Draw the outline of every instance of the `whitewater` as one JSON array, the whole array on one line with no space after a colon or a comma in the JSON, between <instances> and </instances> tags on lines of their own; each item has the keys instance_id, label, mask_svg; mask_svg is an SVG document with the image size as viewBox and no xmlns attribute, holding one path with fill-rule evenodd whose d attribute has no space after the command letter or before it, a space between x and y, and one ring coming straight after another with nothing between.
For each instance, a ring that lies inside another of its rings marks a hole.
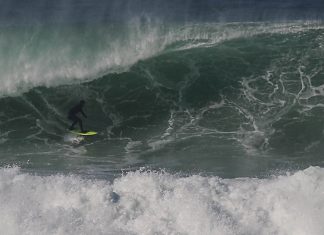
<instances>
[{"instance_id":1,"label":"whitewater","mask_svg":"<svg viewBox=\"0 0 324 235\"><path fill-rule=\"evenodd\" d=\"M1 234L138 234L259 234L322 234L324 228L322 221L324 213L323 187L324 173L323 169L316 167L311 167L305 170L280 176L271 176L266 179L248 178L224 179L217 177L204 177L197 175L181 177L163 172L139 171L125 174L111 182L96 180L86 180L76 176L68 176L56 175L44 177L22 173L19 168L2 169L0 175L1 223Z\"/></svg>"}]
</instances>

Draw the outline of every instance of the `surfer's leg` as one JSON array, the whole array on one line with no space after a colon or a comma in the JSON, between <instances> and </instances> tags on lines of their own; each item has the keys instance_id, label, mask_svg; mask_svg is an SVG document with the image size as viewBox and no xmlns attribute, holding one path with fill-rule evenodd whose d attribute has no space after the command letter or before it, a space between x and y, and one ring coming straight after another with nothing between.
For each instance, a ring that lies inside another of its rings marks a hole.
<instances>
[{"instance_id":1,"label":"surfer's leg","mask_svg":"<svg viewBox=\"0 0 324 235\"><path fill-rule=\"evenodd\" d=\"M71 130L73 130L76 123L78 123L78 118L75 116L70 116L68 117L72 122L73 120L73 122L69 128Z\"/></svg>"},{"instance_id":2,"label":"surfer's leg","mask_svg":"<svg viewBox=\"0 0 324 235\"><path fill-rule=\"evenodd\" d=\"M83 128L83 124L81 119L79 118L78 117L79 127L80 125L80 130L81 132L85 132Z\"/></svg>"},{"instance_id":3,"label":"surfer's leg","mask_svg":"<svg viewBox=\"0 0 324 235\"><path fill-rule=\"evenodd\" d=\"M78 122L76 121L75 120L69 128L71 130L75 129L74 128L74 125Z\"/></svg>"}]
</instances>

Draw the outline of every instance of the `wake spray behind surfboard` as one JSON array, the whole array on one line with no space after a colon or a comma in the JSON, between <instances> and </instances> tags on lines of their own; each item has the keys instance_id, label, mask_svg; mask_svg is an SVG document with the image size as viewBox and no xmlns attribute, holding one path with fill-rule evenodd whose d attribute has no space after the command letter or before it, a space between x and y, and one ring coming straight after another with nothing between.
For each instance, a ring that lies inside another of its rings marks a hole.
<instances>
[{"instance_id":1,"label":"wake spray behind surfboard","mask_svg":"<svg viewBox=\"0 0 324 235\"><path fill-rule=\"evenodd\" d=\"M84 139L84 137L77 134L69 133L70 134L66 134L64 137L64 142L70 143L74 145L80 144Z\"/></svg>"}]
</instances>

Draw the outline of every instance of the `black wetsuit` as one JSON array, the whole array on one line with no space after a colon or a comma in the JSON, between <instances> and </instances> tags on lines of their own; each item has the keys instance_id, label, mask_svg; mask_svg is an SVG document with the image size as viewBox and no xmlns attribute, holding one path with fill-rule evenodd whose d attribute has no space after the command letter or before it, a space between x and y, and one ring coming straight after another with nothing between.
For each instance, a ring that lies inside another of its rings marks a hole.
<instances>
[{"instance_id":1,"label":"black wetsuit","mask_svg":"<svg viewBox=\"0 0 324 235\"><path fill-rule=\"evenodd\" d=\"M85 117L87 117L83 111L83 109L82 111L83 106L82 104L78 104L69 110L68 115L68 120L69 118L73 122L69 129L72 130L74 129L74 125L77 123L79 123L80 128L81 132L84 132L82 121L77 115L79 113L80 113Z\"/></svg>"}]
</instances>

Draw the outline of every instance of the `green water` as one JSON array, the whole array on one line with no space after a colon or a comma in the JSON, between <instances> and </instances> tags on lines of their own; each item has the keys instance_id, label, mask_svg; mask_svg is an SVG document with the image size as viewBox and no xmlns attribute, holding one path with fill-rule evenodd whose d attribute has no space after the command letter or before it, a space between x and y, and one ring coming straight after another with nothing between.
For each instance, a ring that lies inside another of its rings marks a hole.
<instances>
[{"instance_id":1,"label":"green water","mask_svg":"<svg viewBox=\"0 0 324 235\"><path fill-rule=\"evenodd\" d=\"M53 172L71 172L89 175L103 175L113 177L120 174L123 169L137 169L144 166L155 169L164 169L185 174L192 172L230 177L266 175L273 171L304 168L310 165L323 165L322 154L323 150L323 78L323 29L319 26L299 25L289 26L267 25L269 32L258 32L262 25L254 24L230 25L215 25L213 33L206 38L182 40L171 44L156 55L139 61L122 72L113 72L87 82L78 83L73 80L62 85L38 86L13 97L4 97L0 99L0 142L1 165L18 165L27 170L42 172L46 174ZM81 99L86 99L85 111L89 118L84 121L86 129L98 131L98 135L79 140L66 130L70 124L67 118L67 110ZM214 39L221 27L222 33L240 29L243 33L238 36L223 40ZM212 24L205 26L195 33L201 36L204 29L212 28ZM191 35L195 29L191 27L186 30Z\"/></svg>"}]
</instances>

